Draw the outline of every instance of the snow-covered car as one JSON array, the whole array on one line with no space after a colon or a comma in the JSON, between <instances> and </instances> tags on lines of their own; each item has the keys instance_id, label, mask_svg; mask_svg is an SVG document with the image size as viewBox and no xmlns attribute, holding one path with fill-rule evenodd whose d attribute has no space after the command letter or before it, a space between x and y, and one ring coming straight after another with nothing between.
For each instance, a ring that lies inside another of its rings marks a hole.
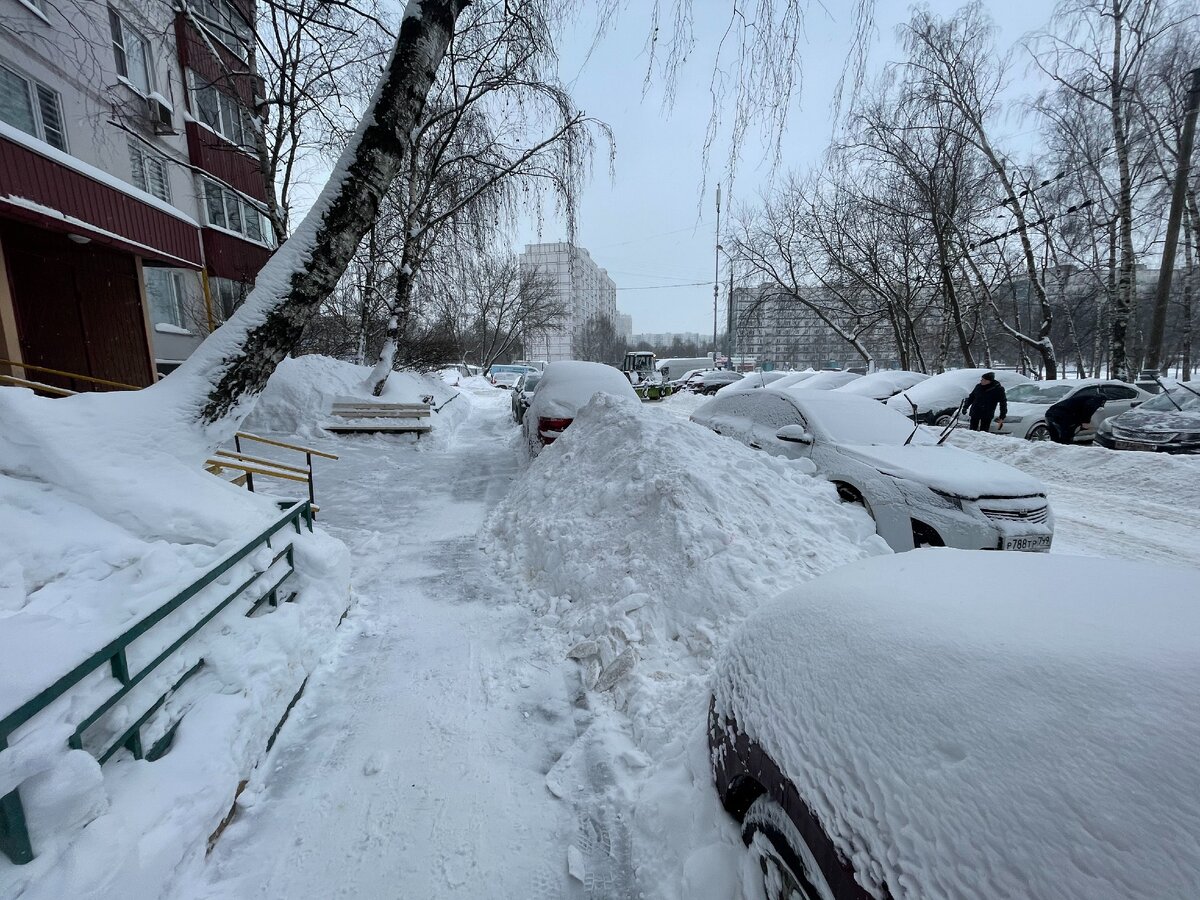
<instances>
[{"instance_id":1,"label":"snow-covered car","mask_svg":"<svg viewBox=\"0 0 1200 900\"><path fill-rule=\"evenodd\" d=\"M777 390L815 390L830 391L847 385L864 377L852 372L840 371L823 371L812 374L812 376L798 382L785 386L783 380L778 381L770 387Z\"/></svg>"},{"instance_id":2,"label":"snow-covered car","mask_svg":"<svg viewBox=\"0 0 1200 900\"><path fill-rule=\"evenodd\" d=\"M1105 419L1096 431L1096 443L1110 449L1152 451L1175 453L1200 453L1200 381L1169 384L1167 389L1130 411Z\"/></svg>"},{"instance_id":3,"label":"snow-covered car","mask_svg":"<svg viewBox=\"0 0 1200 900\"><path fill-rule=\"evenodd\" d=\"M754 613L730 640L717 665L709 716L710 759L716 790L726 810L739 822L750 853L746 876L759 877L768 899L861 900L904 897L967 900L1117 900L1121 898L1194 898L1200 881L1200 718L1192 713L1200 683L1200 604L1194 603L1195 573L1116 559L925 550L866 559L809 581Z\"/></svg>"},{"instance_id":4,"label":"snow-covered car","mask_svg":"<svg viewBox=\"0 0 1200 900\"><path fill-rule=\"evenodd\" d=\"M1049 551L1053 537L1053 518L1042 482L1006 464L935 440L904 416L871 399L827 391L776 392L769 390L718 395L694 411L691 420L755 448L788 458L812 460L818 474L835 484L843 500L862 504L875 521L878 533L897 553L925 545L972 549Z\"/></svg>"},{"instance_id":5,"label":"snow-covered car","mask_svg":"<svg viewBox=\"0 0 1200 900\"><path fill-rule=\"evenodd\" d=\"M746 375L740 380L732 383L719 390L727 391L734 391L761 389L786 377L788 372L753 372Z\"/></svg>"},{"instance_id":6,"label":"snow-covered car","mask_svg":"<svg viewBox=\"0 0 1200 900\"><path fill-rule=\"evenodd\" d=\"M1094 439L1099 424L1109 417L1125 412L1149 399L1153 396L1125 382L1111 379L1081 379L1032 382L1016 386L1007 392L1008 414L1003 427L996 429L996 433L1037 441L1051 440L1051 433L1046 421L1046 412L1053 404L1073 396L1099 395L1107 401L1092 417L1090 427L1082 429L1075 436L1075 443L1088 443Z\"/></svg>"},{"instance_id":7,"label":"snow-covered car","mask_svg":"<svg viewBox=\"0 0 1200 900\"><path fill-rule=\"evenodd\" d=\"M809 379L818 374L815 370L811 369L799 372L790 372L785 374L785 377L774 382L770 387L774 390L783 390L791 387Z\"/></svg>"},{"instance_id":8,"label":"snow-covered car","mask_svg":"<svg viewBox=\"0 0 1200 900\"><path fill-rule=\"evenodd\" d=\"M541 378L541 371L534 371L522 374L511 391L511 403L514 419L517 424L521 424L525 413L531 402L536 388Z\"/></svg>"},{"instance_id":9,"label":"snow-covered car","mask_svg":"<svg viewBox=\"0 0 1200 900\"><path fill-rule=\"evenodd\" d=\"M722 388L743 378L743 374L730 370L714 370L695 377L690 381L690 388L694 393L707 394L714 394Z\"/></svg>"},{"instance_id":10,"label":"snow-covered car","mask_svg":"<svg viewBox=\"0 0 1200 900\"><path fill-rule=\"evenodd\" d=\"M1020 384L1030 383L1031 379L1014 371L973 368L948 371L931 377L893 396L886 401L886 405L923 424L943 426L950 423L963 402L985 372L994 372L998 382L1008 391Z\"/></svg>"},{"instance_id":11,"label":"snow-covered car","mask_svg":"<svg viewBox=\"0 0 1200 900\"><path fill-rule=\"evenodd\" d=\"M496 387L511 390L524 373L538 371L532 367L513 365L492 365L488 372L489 381Z\"/></svg>"},{"instance_id":12,"label":"snow-covered car","mask_svg":"<svg viewBox=\"0 0 1200 900\"><path fill-rule=\"evenodd\" d=\"M531 453L535 456L562 434L574 419L578 412L596 393L606 393L640 402L628 380L620 370L605 364L580 361L551 362L544 371L523 418L523 431Z\"/></svg>"},{"instance_id":13,"label":"snow-covered car","mask_svg":"<svg viewBox=\"0 0 1200 900\"><path fill-rule=\"evenodd\" d=\"M715 369L709 368L698 368L685 371L682 376L676 379L672 379L669 383L674 389L678 390L686 388L692 380L700 375L708 372L715 371Z\"/></svg>"},{"instance_id":14,"label":"snow-covered car","mask_svg":"<svg viewBox=\"0 0 1200 900\"><path fill-rule=\"evenodd\" d=\"M833 389L840 392L869 397L878 401L882 401L929 378L926 374L902 370L880 370L865 375L846 384Z\"/></svg>"}]
</instances>

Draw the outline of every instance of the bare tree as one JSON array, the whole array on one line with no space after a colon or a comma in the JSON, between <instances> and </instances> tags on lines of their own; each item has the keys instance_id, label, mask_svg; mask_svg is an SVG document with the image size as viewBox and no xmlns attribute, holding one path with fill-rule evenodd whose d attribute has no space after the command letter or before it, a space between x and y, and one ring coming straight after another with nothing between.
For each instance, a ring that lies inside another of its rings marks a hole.
<instances>
[{"instance_id":1,"label":"bare tree","mask_svg":"<svg viewBox=\"0 0 1200 900\"><path fill-rule=\"evenodd\" d=\"M622 362L626 349L625 341L617 331L613 321L609 316L597 315L590 318L580 325L572 339L572 354L577 359L618 365Z\"/></svg>"}]
</instances>

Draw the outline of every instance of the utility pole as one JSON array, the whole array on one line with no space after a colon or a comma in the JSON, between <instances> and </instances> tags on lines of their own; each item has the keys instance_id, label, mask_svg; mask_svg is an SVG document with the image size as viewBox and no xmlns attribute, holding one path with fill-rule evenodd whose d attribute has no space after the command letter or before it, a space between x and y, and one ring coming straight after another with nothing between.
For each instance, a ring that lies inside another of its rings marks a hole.
<instances>
[{"instance_id":1,"label":"utility pole","mask_svg":"<svg viewBox=\"0 0 1200 900\"><path fill-rule=\"evenodd\" d=\"M716 245L714 251L713 323L713 355L714 369L717 365L716 361L718 350L717 340L718 328L718 305L719 283L720 237L721 187L719 182L716 191Z\"/></svg>"},{"instance_id":2,"label":"utility pole","mask_svg":"<svg viewBox=\"0 0 1200 900\"><path fill-rule=\"evenodd\" d=\"M727 318L727 337L726 341L727 353L732 368L736 371L738 366L733 362L736 349L735 330L734 295L734 264L733 257L727 254L729 269L729 288Z\"/></svg>"},{"instance_id":3,"label":"utility pole","mask_svg":"<svg viewBox=\"0 0 1200 900\"><path fill-rule=\"evenodd\" d=\"M1200 67L1191 70L1191 83L1185 106L1185 115L1178 154L1173 192L1163 249L1160 276L1158 281L1152 318L1146 367L1160 370L1163 360L1163 347L1167 309L1192 153L1197 113L1200 108Z\"/></svg>"}]
</instances>

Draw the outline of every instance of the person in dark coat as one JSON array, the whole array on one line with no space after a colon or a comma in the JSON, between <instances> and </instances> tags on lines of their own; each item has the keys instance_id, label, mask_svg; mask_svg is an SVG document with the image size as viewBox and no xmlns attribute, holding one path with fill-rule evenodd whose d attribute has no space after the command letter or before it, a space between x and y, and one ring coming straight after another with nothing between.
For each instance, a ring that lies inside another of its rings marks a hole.
<instances>
[{"instance_id":1,"label":"person in dark coat","mask_svg":"<svg viewBox=\"0 0 1200 900\"><path fill-rule=\"evenodd\" d=\"M970 414L970 431L989 431L998 406L1001 415L996 419L998 428L1002 426L1007 414L1007 402L1005 388L997 381L993 371L982 374L980 381L963 402L961 410Z\"/></svg>"},{"instance_id":2,"label":"person in dark coat","mask_svg":"<svg viewBox=\"0 0 1200 900\"><path fill-rule=\"evenodd\" d=\"M1079 391L1052 405L1046 411L1046 420L1052 439L1061 444L1072 444L1079 428L1089 423L1095 412L1105 405L1106 401L1097 391Z\"/></svg>"}]
</instances>

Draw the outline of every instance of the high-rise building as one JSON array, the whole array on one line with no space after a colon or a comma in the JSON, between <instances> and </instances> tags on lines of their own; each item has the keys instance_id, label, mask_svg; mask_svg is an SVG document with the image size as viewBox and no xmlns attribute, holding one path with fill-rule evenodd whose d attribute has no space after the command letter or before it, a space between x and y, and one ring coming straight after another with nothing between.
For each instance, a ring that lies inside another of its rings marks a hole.
<instances>
[{"instance_id":1,"label":"high-rise building","mask_svg":"<svg viewBox=\"0 0 1200 900\"><path fill-rule=\"evenodd\" d=\"M525 358L555 362L574 358L573 345L587 321L597 317L606 318L616 327L616 286L605 270L597 266L585 249L567 242L527 244L519 259L523 272L535 272L550 279L567 313L558 327L524 336Z\"/></svg>"},{"instance_id":2,"label":"high-rise building","mask_svg":"<svg viewBox=\"0 0 1200 900\"><path fill-rule=\"evenodd\" d=\"M617 313L617 333L627 344L631 342L633 334L633 319L631 314Z\"/></svg>"},{"instance_id":3,"label":"high-rise building","mask_svg":"<svg viewBox=\"0 0 1200 900\"><path fill-rule=\"evenodd\" d=\"M0 358L141 386L177 365L242 299L274 249L274 234L266 214L267 185L252 144L262 82L250 66L255 0L191 0L187 3L119 1L78 3L10 0L0 3ZM89 383L28 370L27 376L77 390L88 390Z\"/></svg>"}]
</instances>

